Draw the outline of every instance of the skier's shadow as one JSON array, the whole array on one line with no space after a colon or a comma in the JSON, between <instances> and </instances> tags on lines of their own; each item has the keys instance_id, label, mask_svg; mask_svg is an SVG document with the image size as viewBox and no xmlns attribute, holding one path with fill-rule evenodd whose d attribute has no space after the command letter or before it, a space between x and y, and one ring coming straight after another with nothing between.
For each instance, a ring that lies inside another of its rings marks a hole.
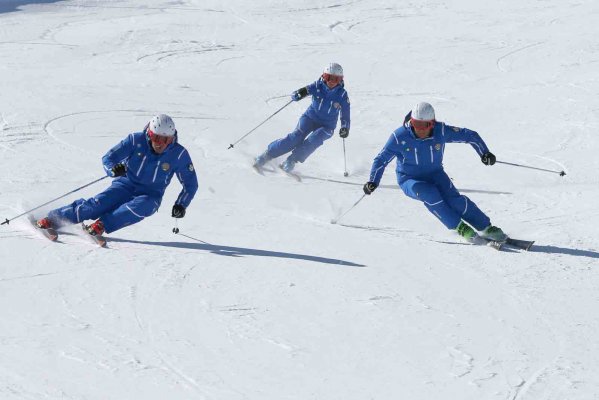
<instances>
[{"instance_id":1,"label":"skier's shadow","mask_svg":"<svg viewBox=\"0 0 599 400\"><path fill-rule=\"evenodd\" d=\"M296 259L320 263L354 267L365 267L365 265L355 263L348 261L330 258L302 254L273 251L239 247L226 246L210 244L200 240L184 234L178 234L196 242L197 243L179 242L162 242L140 241L110 237L109 242L119 242L178 248L186 249L207 251L211 253L224 256L235 257L253 256L264 257L271 257L291 259Z\"/></svg>"},{"instance_id":2,"label":"skier's shadow","mask_svg":"<svg viewBox=\"0 0 599 400\"><path fill-rule=\"evenodd\" d=\"M588 250L584 250L567 248L549 245L538 245L534 244L528 252L533 252L553 254L562 254L574 256L594 258L599 258L599 252Z\"/></svg>"}]
</instances>

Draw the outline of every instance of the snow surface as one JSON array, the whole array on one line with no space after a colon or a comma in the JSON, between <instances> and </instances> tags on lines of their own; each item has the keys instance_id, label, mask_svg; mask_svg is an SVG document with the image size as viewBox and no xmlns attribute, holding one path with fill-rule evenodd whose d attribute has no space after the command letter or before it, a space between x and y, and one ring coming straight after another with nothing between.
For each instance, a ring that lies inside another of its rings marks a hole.
<instances>
[{"instance_id":1,"label":"snow surface","mask_svg":"<svg viewBox=\"0 0 599 400\"><path fill-rule=\"evenodd\" d=\"M39 236L22 217L0 227L0 399L461 399L599 399L599 313L598 182L599 3L595 0L425 0L416 2L352 0L250 1L180 0L65 1L0 1L0 217L5 220L104 175L99 157L128 133L141 129L153 113L171 113L199 172L200 190L175 236L170 210L181 186L174 180L157 215L109 236L109 249L99 249L71 228L56 245ZM389 166L380 188L334 225L330 223L360 198L374 156L414 103L431 101L440 120L479 131L499 160L568 172L566 176L502 165L483 167L471 146L456 144L447 147L445 167L455 183L512 236L538 241L532 252L502 252L464 244L415 201L406 198L396 186L393 166ZM301 184L277 172L260 177L248 166L270 141L289 132L309 102L294 103L229 151L232 143L288 101L288 93L317 79L326 62L341 62L352 102L352 130L346 142L350 177L344 178L342 142L337 135L296 170L306 176ZM51 205L56 206L100 192L108 182L104 181Z\"/></svg>"}]
</instances>

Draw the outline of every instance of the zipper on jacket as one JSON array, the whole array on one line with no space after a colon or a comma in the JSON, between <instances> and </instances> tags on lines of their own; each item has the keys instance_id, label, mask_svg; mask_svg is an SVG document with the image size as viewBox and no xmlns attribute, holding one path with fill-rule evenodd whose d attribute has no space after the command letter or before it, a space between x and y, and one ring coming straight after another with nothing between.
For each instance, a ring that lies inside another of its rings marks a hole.
<instances>
[{"instance_id":1,"label":"zipper on jacket","mask_svg":"<svg viewBox=\"0 0 599 400\"><path fill-rule=\"evenodd\" d=\"M146 160L146 157L148 156L144 156L141 163L139 168L136 173L137 176L139 176L144 164Z\"/></svg>"},{"instance_id":2,"label":"zipper on jacket","mask_svg":"<svg viewBox=\"0 0 599 400\"><path fill-rule=\"evenodd\" d=\"M158 161L157 162L157 163L154 174L152 182L156 182L155 181L157 174L158 169L160 164L160 160Z\"/></svg>"}]
</instances>

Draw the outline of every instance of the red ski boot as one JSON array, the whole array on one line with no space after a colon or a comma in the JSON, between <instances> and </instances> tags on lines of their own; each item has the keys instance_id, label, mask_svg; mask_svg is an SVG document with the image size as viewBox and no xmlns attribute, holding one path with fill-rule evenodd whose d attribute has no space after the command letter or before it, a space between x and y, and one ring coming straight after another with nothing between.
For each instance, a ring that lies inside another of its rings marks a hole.
<instances>
[{"instance_id":1,"label":"red ski boot","mask_svg":"<svg viewBox=\"0 0 599 400\"><path fill-rule=\"evenodd\" d=\"M85 226L85 228L90 235L95 236L101 236L104 232L104 226L102 222L98 219L93 223L87 226Z\"/></svg>"},{"instance_id":2,"label":"red ski boot","mask_svg":"<svg viewBox=\"0 0 599 400\"><path fill-rule=\"evenodd\" d=\"M104 232L104 226L102 222L98 219L93 223L89 225L82 224L82 229L89 234L91 239L101 247L106 247L106 239L102 235Z\"/></svg>"},{"instance_id":3,"label":"red ski boot","mask_svg":"<svg viewBox=\"0 0 599 400\"><path fill-rule=\"evenodd\" d=\"M45 218L38 220L36 223L37 226L42 229L53 229L53 227L52 223L48 217L45 217Z\"/></svg>"}]
</instances>

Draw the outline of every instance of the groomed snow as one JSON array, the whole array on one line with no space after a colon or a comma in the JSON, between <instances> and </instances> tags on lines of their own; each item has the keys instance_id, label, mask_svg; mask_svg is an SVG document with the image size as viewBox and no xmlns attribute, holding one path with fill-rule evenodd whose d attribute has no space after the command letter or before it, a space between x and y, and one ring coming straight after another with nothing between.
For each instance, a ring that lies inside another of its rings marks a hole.
<instances>
[{"instance_id":1,"label":"groomed snow","mask_svg":"<svg viewBox=\"0 0 599 400\"><path fill-rule=\"evenodd\" d=\"M128 133L140 130L154 113L170 113L198 171L200 189L175 235L170 210L181 187L174 179L156 216L109 235L109 249L99 249L71 228L55 244L45 240L22 217L0 227L0 399L288 399L533 400L596 399L599 392L599 308L598 183L599 3L592 0L495 1L453 0L397 1L337 0L265 1L166 0L0 1L0 218L9 218L103 176L100 157ZM497 251L465 244L440 224L421 204L405 197L395 184L394 163L388 167L380 188L334 225L330 223L359 199L373 158L417 101L431 101L440 121L477 130L500 160L566 172L566 176L504 165L484 166L470 145L454 144L446 148L445 168L457 186L511 236L538 241L531 252ZM229 151L232 143L286 103L290 92L315 80L330 61L342 63L352 104L352 129L346 142L349 176L344 178L342 141L337 134L296 170L305 176L301 184L278 172L259 176L250 164L269 142L290 132L309 101L292 104ZM106 180L51 205L58 206L105 189Z\"/></svg>"}]
</instances>

